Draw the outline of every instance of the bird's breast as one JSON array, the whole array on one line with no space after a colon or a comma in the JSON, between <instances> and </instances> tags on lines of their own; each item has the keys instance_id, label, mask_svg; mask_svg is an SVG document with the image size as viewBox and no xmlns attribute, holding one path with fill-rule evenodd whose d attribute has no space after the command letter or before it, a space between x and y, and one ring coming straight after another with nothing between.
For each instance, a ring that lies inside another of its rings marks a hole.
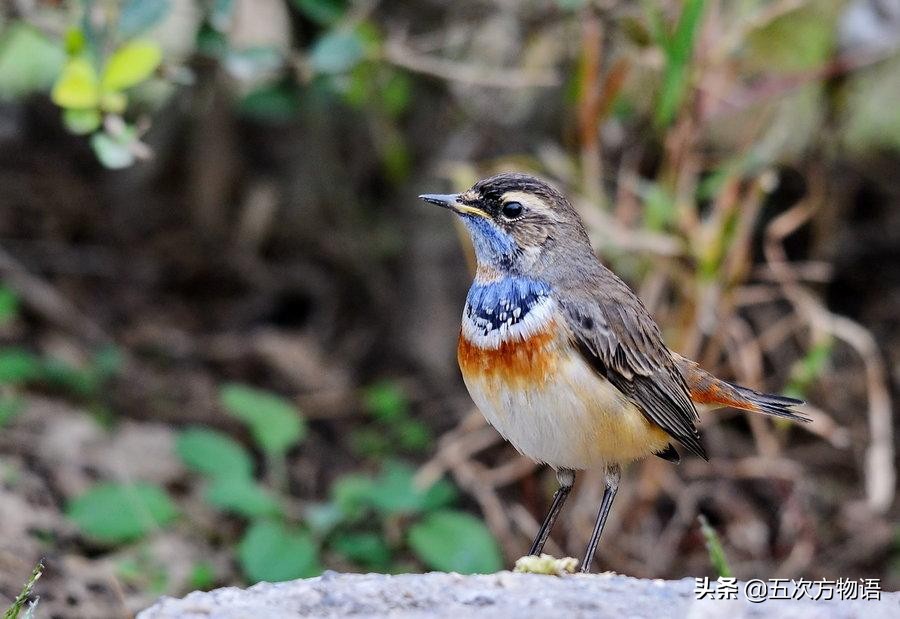
<instances>
[{"instance_id":1,"label":"bird's breast","mask_svg":"<svg viewBox=\"0 0 900 619\"><path fill-rule=\"evenodd\" d=\"M458 360L465 383L474 401L489 422L520 451L531 458L559 467L583 469L601 465L606 462L626 462L664 448L667 443L666 435L651 424L626 396L588 365L570 342L569 331L554 299L550 294L541 294L533 298L520 294L502 298L486 312L484 306L473 306L471 293L464 312L458 347Z\"/></svg>"},{"instance_id":2,"label":"bird's breast","mask_svg":"<svg viewBox=\"0 0 900 619\"><path fill-rule=\"evenodd\" d=\"M511 286L506 295L490 291L471 293L464 311L458 347L458 361L464 375L481 376L487 379L497 379L520 386L539 385L554 373L559 354L561 328L556 315L556 304L552 298L539 289L526 290Z\"/></svg>"}]
</instances>

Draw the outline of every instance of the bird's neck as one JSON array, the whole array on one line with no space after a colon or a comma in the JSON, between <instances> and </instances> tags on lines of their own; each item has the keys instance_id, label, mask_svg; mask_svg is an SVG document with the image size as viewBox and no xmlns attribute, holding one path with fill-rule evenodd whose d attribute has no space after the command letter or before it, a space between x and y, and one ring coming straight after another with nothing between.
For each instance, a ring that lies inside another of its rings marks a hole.
<instances>
[{"instance_id":1,"label":"bird's neck","mask_svg":"<svg viewBox=\"0 0 900 619\"><path fill-rule=\"evenodd\" d=\"M479 268L483 265L488 265L497 269L508 269L513 265L517 252L517 247L512 238L494 224L481 216L462 215L462 220L470 233Z\"/></svg>"}]
</instances>

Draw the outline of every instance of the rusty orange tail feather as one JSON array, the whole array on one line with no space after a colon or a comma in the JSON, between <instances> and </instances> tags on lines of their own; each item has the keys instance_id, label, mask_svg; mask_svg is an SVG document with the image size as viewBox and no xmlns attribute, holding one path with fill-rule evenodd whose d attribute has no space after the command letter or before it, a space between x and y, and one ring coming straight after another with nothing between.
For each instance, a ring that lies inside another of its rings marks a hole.
<instances>
[{"instance_id":1,"label":"rusty orange tail feather","mask_svg":"<svg viewBox=\"0 0 900 619\"><path fill-rule=\"evenodd\" d=\"M695 403L730 407L801 422L810 422L811 419L793 410L793 407L803 404L803 401L785 396L764 393L719 379L701 368L697 363L678 355L673 355L679 369L686 381L690 391L691 398Z\"/></svg>"}]
</instances>

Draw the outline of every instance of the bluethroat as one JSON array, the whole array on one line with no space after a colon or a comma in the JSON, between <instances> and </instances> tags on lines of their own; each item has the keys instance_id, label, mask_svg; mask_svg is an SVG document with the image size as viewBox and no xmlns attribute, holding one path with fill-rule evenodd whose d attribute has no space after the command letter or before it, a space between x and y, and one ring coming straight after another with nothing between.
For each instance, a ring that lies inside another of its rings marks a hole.
<instances>
[{"instance_id":1,"label":"bluethroat","mask_svg":"<svg viewBox=\"0 0 900 619\"><path fill-rule=\"evenodd\" d=\"M803 403L797 399L763 393L719 379L666 347L658 326L633 291L596 258L580 217L564 195L540 179L525 174L504 173L480 181L463 194L422 194L422 200L451 210L459 216L471 235L478 267L464 307L457 352L462 376L472 399L489 422L524 455L555 468L559 485L548 513L528 553L539 554L575 481L575 471L604 466L606 486L597 518L580 570L588 571L620 481L620 466L652 454L676 463L681 459L674 443L708 461L696 425L699 419L695 404L731 407L798 421L810 421L790 408Z\"/></svg>"}]
</instances>

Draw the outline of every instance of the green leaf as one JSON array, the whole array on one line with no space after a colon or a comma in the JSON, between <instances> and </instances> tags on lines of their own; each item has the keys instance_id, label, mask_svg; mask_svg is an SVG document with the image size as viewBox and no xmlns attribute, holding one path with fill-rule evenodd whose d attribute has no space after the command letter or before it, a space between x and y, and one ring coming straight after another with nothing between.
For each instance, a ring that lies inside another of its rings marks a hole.
<instances>
[{"instance_id":1,"label":"green leaf","mask_svg":"<svg viewBox=\"0 0 900 619\"><path fill-rule=\"evenodd\" d=\"M137 539L173 520L179 513L166 493L159 487L148 484L138 484L132 485L112 483L102 483L95 486L74 500L70 501L66 509L67 516L75 522L84 534L101 542L116 543Z\"/></svg>"},{"instance_id":2,"label":"green leaf","mask_svg":"<svg viewBox=\"0 0 900 619\"><path fill-rule=\"evenodd\" d=\"M351 432L349 439L350 448L354 453L364 457L375 458L379 459L396 452L396 445L390 436L385 432L383 428L367 427L358 429Z\"/></svg>"},{"instance_id":3,"label":"green leaf","mask_svg":"<svg viewBox=\"0 0 900 619\"><path fill-rule=\"evenodd\" d=\"M8 287L0 283L0 325L8 324L18 316L19 304L19 298L15 291Z\"/></svg>"},{"instance_id":4,"label":"green leaf","mask_svg":"<svg viewBox=\"0 0 900 619\"><path fill-rule=\"evenodd\" d=\"M74 108L79 109L96 107L99 102L99 79L93 64L84 56L77 56L69 60L64 67L51 92L51 98L56 105L65 108Z\"/></svg>"},{"instance_id":5,"label":"green leaf","mask_svg":"<svg viewBox=\"0 0 900 619\"><path fill-rule=\"evenodd\" d=\"M309 577L321 574L321 568L318 561L318 549L310 536L302 531L289 529L283 523L267 520L258 520L250 526L238 547L238 556L243 571L249 580L253 582L263 581L276 582Z\"/></svg>"},{"instance_id":6,"label":"green leaf","mask_svg":"<svg viewBox=\"0 0 900 619\"><path fill-rule=\"evenodd\" d=\"M496 572L502 568L502 559L498 545L486 526L478 519L468 513L450 510L431 513L422 521L412 526L409 533L409 544L416 556L429 567L437 570L458 572L464 574Z\"/></svg>"},{"instance_id":7,"label":"green leaf","mask_svg":"<svg viewBox=\"0 0 900 619\"><path fill-rule=\"evenodd\" d=\"M42 362L37 356L27 351L17 348L0 349L0 384L22 384L40 379L43 373Z\"/></svg>"},{"instance_id":8,"label":"green leaf","mask_svg":"<svg viewBox=\"0 0 900 619\"><path fill-rule=\"evenodd\" d=\"M269 454L280 455L305 438L306 432L305 424L300 412L290 401L269 392L237 384L230 384L220 388L220 401L228 412L248 425L258 445Z\"/></svg>"},{"instance_id":9,"label":"green leaf","mask_svg":"<svg viewBox=\"0 0 900 619\"><path fill-rule=\"evenodd\" d=\"M128 98L124 93L115 91L107 91L100 94L100 108L107 113L121 115L127 107Z\"/></svg>"},{"instance_id":10,"label":"green leaf","mask_svg":"<svg viewBox=\"0 0 900 619\"><path fill-rule=\"evenodd\" d=\"M376 480L369 499L372 505L378 510L386 514L413 513L434 509L447 503L455 497L455 491L448 481L441 480L427 488L419 488L414 481L415 471L408 465L394 461L386 462L382 473Z\"/></svg>"},{"instance_id":11,"label":"green leaf","mask_svg":"<svg viewBox=\"0 0 900 619\"><path fill-rule=\"evenodd\" d=\"M92 366L93 372L97 375L100 380L105 380L119 374L122 369L124 363L124 359L121 351L111 344L103 347L92 356Z\"/></svg>"},{"instance_id":12,"label":"green leaf","mask_svg":"<svg viewBox=\"0 0 900 619\"><path fill-rule=\"evenodd\" d=\"M38 30L21 22L13 22L0 39L0 100L9 100L22 97L34 92L45 91L50 88L64 66L66 59L65 53L59 44L50 40Z\"/></svg>"},{"instance_id":13,"label":"green leaf","mask_svg":"<svg viewBox=\"0 0 900 619\"><path fill-rule=\"evenodd\" d=\"M656 118L657 126L664 127L670 124L675 118L681 105L689 83L689 71L696 35L705 4L705 0L685 0L675 32L671 38L661 41L666 55L666 63L661 90L656 106Z\"/></svg>"},{"instance_id":14,"label":"green leaf","mask_svg":"<svg viewBox=\"0 0 900 619\"><path fill-rule=\"evenodd\" d=\"M363 396L363 401L366 408L373 417L384 423L392 423L404 418L408 413L408 402L405 394L394 382L384 381L373 385L367 388Z\"/></svg>"},{"instance_id":15,"label":"green leaf","mask_svg":"<svg viewBox=\"0 0 900 619\"><path fill-rule=\"evenodd\" d=\"M222 433L202 428L191 428L180 433L176 441L175 450L186 466L200 473L219 478L239 478L250 479L253 467L250 456L242 446L230 437Z\"/></svg>"},{"instance_id":16,"label":"green leaf","mask_svg":"<svg viewBox=\"0 0 900 619\"><path fill-rule=\"evenodd\" d=\"M784 391L785 395L802 399L814 381L824 372L826 365L832 354L835 342L830 338L825 338L813 344L802 359L797 361L792 368L790 382Z\"/></svg>"},{"instance_id":17,"label":"green leaf","mask_svg":"<svg viewBox=\"0 0 900 619\"><path fill-rule=\"evenodd\" d=\"M89 396L97 393L101 382L90 367L86 368L76 367L63 360L50 358L42 361L42 374L41 379L51 386L64 389L81 396Z\"/></svg>"},{"instance_id":18,"label":"green leaf","mask_svg":"<svg viewBox=\"0 0 900 619\"><path fill-rule=\"evenodd\" d=\"M318 503L308 504L304 511L304 521L314 535L321 538L325 536L329 533L338 525L344 521L346 516L343 510L334 502L329 502L325 503Z\"/></svg>"},{"instance_id":19,"label":"green leaf","mask_svg":"<svg viewBox=\"0 0 900 619\"><path fill-rule=\"evenodd\" d=\"M353 31L340 30L327 33L314 44L310 53L310 63L315 73L330 74L343 73L353 68L364 56L364 46L358 34Z\"/></svg>"},{"instance_id":20,"label":"green leaf","mask_svg":"<svg viewBox=\"0 0 900 619\"><path fill-rule=\"evenodd\" d=\"M652 182L641 183L640 191L643 199L644 209L644 226L651 230L662 231L674 222L676 211L675 198L660 184Z\"/></svg>"},{"instance_id":21,"label":"green leaf","mask_svg":"<svg viewBox=\"0 0 900 619\"><path fill-rule=\"evenodd\" d=\"M101 115L97 110L92 108L87 109L67 108L63 110L63 121L67 129L72 133L78 135L86 135L94 132L100 127L101 121Z\"/></svg>"},{"instance_id":22,"label":"green leaf","mask_svg":"<svg viewBox=\"0 0 900 619\"><path fill-rule=\"evenodd\" d=\"M208 489L206 495L207 501L218 508L250 518L262 516L277 515L281 512L281 508L277 500L263 488L251 479L240 477L216 477Z\"/></svg>"},{"instance_id":23,"label":"green leaf","mask_svg":"<svg viewBox=\"0 0 900 619\"><path fill-rule=\"evenodd\" d=\"M342 17L346 10L346 0L292 0L292 4L305 16L312 21L320 25L325 26L332 25Z\"/></svg>"},{"instance_id":24,"label":"green leaf","mask_svg":"<svg viewBox=\"0 0 900 619\"><path fill-rule=\"evenodd\" d=\"M108 169L123 169L132 166L136 159L131 147L132 142L127 139L128 136L120 137L115 137L106 132L99 132L93 134L90 141L91 147L101 164Z\"/></svg>"},{"instance_id":25,"label":"green leaf","mask_svg":"<svg viewBox=\"0 0 900 619\"><path fill-rule=\"evenodd\" d=\"M722 545L716 532L703 514L699 514L698 519L711 563L718 576L725 578L731 577L732 573L728 564Z\"/></svg>"},{"instance_id":26,"label":"green leaf","mask_svg":"<svg viewBox=\"0 0 900 619\"><path fill-rule=\"evenodd\" d=\"M117 35L122 39L130 39L154 26L164 18L170 9L171 0L126 0L121 8L117 30Z\"/></svg>"},{"instance_id":27,"label":"green leaf","mask_svg":"<svg viewBox=\"0 0 900 619\"><path fill-rule=\"evenodd\" d=\"M332 485L330 491L331 499L337 507L347 518L354 519L361 517L366 509L371 505L371 500L375 487L374 481L367 476L356 474L351 474L338 478Z\"/></svg>"},{"instance_id":28,"label":"green leaf","mask_svg":"<svg viewBox=\"0 0 900 619\"><path fill-rule=\"evenodd\" d=\"M296 117L300 109L300 99L296 88L285 85L268 85L251 92L240 101L239 110L242 114L258 121L275 123L288 121Z\"/></svg>"},{"instance_id":29,"label":"green leaf","mask_svg":"<svg viewBox=\"0 0 900 619\"><path fill-rule=\"evenodd\" d=\"M336 535L330 544L331 548L351 561L373 570L382 571L388 568L392 558L392 554L385 540L380 536L371 532L353 532Z\"/></svg>"},{"instance_id":30,"label":"green leaf","mask_svg":"<svg viewBox=\"0 0 900 619\"><path fill-rule=\"evenodd\" d=\"M425 424L416 420L407 420L397 425L396 431L396 438L401 448L412 451L425 451L431 446L432 436L430 428Z\"/></svg>"},{"instance_id":31,"label":"green leaf","mask_svg":"<svg viewBox=\"0 0 900 619\"><path fill-rule=\"evenodd\" d=\"M191 590L208 590L212 588L216 581L216 573L215 566L211 563L207 561L199 561L192 566L189 581Z\"/></svg>"},{"instance_id":32,"label":"green leaf","mask_svg":"<svg viewBox=\"0 0 900 619\"><path fill-rule=\"evenodd\" d=\"M63 36L64 49L66 54L71 57L78 56L83 54L88 44L87 37L84 31L74 26L67 29Z\"/></svg>"},{"instance_id":33,"label":"green leaf","mask_svg":"<svg viewBox=\"0 0 900 619\"><path fill-rule=\"evenodd\" d=\"M129 88L143 81L152 75L161 62L162 54L160 47L154 42L143 40L136 40L125 44L114 52L105 65L101 79L101 89L106 92L115 92Z\"/></svg>"}]
</instances>

